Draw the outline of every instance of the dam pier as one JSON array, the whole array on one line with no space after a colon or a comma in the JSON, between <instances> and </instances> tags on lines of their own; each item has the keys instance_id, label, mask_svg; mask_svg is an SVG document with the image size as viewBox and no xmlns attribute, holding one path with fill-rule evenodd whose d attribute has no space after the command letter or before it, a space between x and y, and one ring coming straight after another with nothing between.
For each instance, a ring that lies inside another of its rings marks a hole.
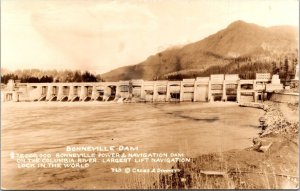
<instances>
[{"instance_id":1,"label":"dam pier","mask_svg":"<svg viewBox=\"0 0 300 191\"><path fill-rule=\"evenodd\" d=\"M283 86L280 82L279 76L266 73L256 73L256 79L246 80L240 79L238 74L215 74L208 77L199 77L191 79L184 79L181 81L152 81L136 80L113 82L83 82L61 83L16 83L12 80L1 90L1 101L6 102L11 101L15 102L28 101L37 101L41 102L45 101L68 102L82 101L119 102L170 102L174 101L183 102L199 102L222 101L249 102L255 102L265 99L276 91L283 90Z\"/></svg>"}]
</instances>

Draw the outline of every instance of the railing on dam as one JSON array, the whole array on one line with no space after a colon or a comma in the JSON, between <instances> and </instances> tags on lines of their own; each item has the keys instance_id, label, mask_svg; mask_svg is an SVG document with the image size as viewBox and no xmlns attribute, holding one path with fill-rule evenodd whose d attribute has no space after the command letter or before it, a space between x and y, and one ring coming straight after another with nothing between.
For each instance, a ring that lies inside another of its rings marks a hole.
<instances>
[{"instance_id":1,"label":"railing on dam","mask_svg":"<svg viewBox=\"0 0 300 191\"><path fill-rule=\"evenodd\" d=\"M181 81L152 81L136 80L113 82L92 82L70 83L26 83L12 84L12 81L6 86L11 88L2 92L2 101L92 101L141 102L157 102L180 101L187 101L200 102L220 100L225 101L256 101L263 98L266 94L274 91L283 89L283 85L278 80L278 75L273 75L271 79L271 74L257 74L255 80L240 80L237 74L219 74L208 77L198 77L195 79L184 79Z\"/></svg>"}]
</instances>

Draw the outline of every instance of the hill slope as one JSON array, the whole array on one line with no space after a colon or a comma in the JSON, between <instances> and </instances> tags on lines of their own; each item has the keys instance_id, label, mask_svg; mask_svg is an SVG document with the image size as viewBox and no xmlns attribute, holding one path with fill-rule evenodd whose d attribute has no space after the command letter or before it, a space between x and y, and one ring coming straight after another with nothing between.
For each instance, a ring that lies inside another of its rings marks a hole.
<instances>
[{"instance_id":1,"label":"hill slope","mask_svg":"<svg viewBox=\"0 0 300 191\"><path fill-rule=\"evenodd\" d=\"M238 63L239 62L243 63L250 60L270 63L274 60L284 59L286 56L293 57L297 57L298 41L298 31L297 27L285 26L264 27L240 21L237 21L232 23L226 28L197 42L189 44L181 48L168 49L149 57L144 61L136 65L127 66L116 69L102 75L103 78L107 81L112 81L134 79L142 79L146 80L161 79L166 79L170 76L178 74L182 74L186 77L191 77L196 74L200 74L204 71L215 66L226 66Z\"/></svg>"}]
</instances>

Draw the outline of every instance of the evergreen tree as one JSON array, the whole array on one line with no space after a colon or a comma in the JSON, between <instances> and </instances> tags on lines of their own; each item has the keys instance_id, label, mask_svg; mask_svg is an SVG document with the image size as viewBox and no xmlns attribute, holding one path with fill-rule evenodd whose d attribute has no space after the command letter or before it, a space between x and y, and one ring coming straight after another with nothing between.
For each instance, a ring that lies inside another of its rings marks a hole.
<instances>
[{"instance_id":1,"label":"evergreen tree","mask_svg":"<svg viewBox=\"0 0 300 191\"><path fill-rule=\"evenodd\" d=\"M285 58L284 65L285 79L285 85L287 86L288 85L288 81L290 77L289 76L289 67L288 60L289 59Z\"/></svg>"}]
</instances>

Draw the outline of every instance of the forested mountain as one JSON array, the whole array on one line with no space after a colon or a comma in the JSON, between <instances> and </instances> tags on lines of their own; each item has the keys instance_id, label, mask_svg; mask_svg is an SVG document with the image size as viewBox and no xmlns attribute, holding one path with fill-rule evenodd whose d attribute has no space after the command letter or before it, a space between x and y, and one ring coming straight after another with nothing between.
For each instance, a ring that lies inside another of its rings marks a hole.
<instances>
[{"instance_id":1,"label":"forested mountain","mask_svg":"<svg viewBox=\"0 0 300 191\"><path fill-rule=\"evenodd\" d=\"M105 81L111 81L135 79L154 80L162 79L175 80L186 78L190 78L198 76L207 76L216 73L238 73L243 78L253 78L256 72L270 72L286 70L285 63L287 62L289 66L287 70L293 70L298 58L298 28L290 26L283 26L265 27L241 21L235 21L226 28L197 42L186 45L180 48L170 48L149 57L144 61L138 64L118 68L102 75Z\"/></svg>"}]
</instances>

